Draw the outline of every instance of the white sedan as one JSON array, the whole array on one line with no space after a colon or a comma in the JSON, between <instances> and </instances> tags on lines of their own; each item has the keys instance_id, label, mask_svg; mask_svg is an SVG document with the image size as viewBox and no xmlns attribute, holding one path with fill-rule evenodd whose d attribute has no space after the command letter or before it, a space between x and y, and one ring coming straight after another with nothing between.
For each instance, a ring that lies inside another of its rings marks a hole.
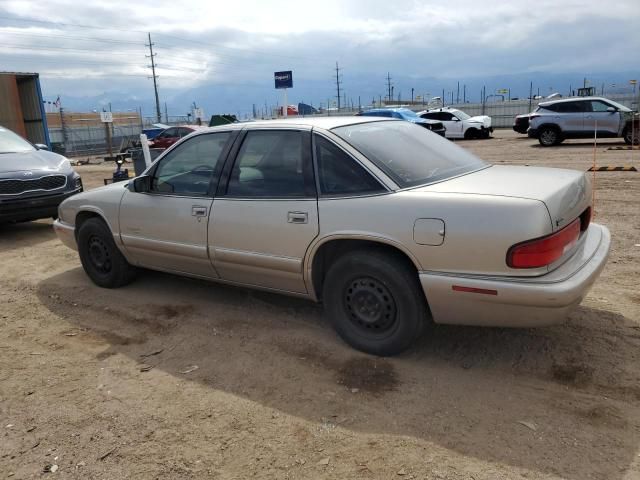
<instances>
[{"instance_id":1,"label":"white sedan","mask_svg":"<svg viewBox=\"0 0 640 480\"><path fill-rule=\"evenodd\" d=\"M483 138L489 138L493 130L491 123L491 117L485 115L472 117L460 110L452 108L443 107L437 109L427 110L417 113L421 118L441 121L446 128L445 137L456 139L462 138L466 139Z\"/></svg>"}]
</instances>

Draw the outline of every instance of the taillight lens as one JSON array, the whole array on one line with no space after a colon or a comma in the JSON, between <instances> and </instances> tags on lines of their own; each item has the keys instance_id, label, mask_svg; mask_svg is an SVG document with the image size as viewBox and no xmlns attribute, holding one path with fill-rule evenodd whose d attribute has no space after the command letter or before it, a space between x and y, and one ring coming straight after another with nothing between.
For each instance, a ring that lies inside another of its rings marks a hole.
<instances>
[{"instance_id":1,"label":"taillight lens","mask_svg":"<svg viewBox=\"0 0 640 480\"><path fill-rule=\"evenodd\" d=\"M536 268L546 266L561 258L566 252L574 246L578 239L581 231L581 224L580 217L561 230L548 236L514 245L509 250L507 254L507 265L512 268Z\"/></svg>"}]
</instances>

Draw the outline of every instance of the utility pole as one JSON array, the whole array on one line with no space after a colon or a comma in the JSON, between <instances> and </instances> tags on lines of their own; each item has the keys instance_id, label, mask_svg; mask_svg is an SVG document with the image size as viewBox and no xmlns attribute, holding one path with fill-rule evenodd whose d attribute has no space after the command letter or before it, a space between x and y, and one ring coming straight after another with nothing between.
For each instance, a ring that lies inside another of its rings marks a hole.
<instances>
[{"instance_id":1,"label":"utility pole","mask_svg":"<svg viewBox=\"0 0 640 480\"><path fill-rule=\"evenodd\" d=\"M388 71L387 79L388 97L389 101L392 102L393 97L391 79L390 74Z\"/></svg>"},{"instance_id":2,"label":"utility pole","mask_svg":"<svg viewBox=\"0 0 640 480\"><path fill-rule=\"evenodd\" d=\"M337 61L336 63L336 78L337 98L337 108L338 112L340 111L341 103L341 99L340 86L341 82L339 73L340 69Z\"/></svg>"},{"instance_id":3,"label":"utility pole","mask_svg":"<svg viewBox=\"0 0 640 480\"><path fill-rule=\"evenodd\" d=\"M411 103L413 106L414 100L414 89L412 86L411 91Z\"/></svg>"},{"instance_id":4,"label":"utility pole","mask_svg":"<svg viewBox=\"0 0 640 480\"><path fill-rule=\"evenodd\" d=\"M463 103L466 103L466 85L467 84L463 85Z\"/></svg>"},{"instance_id":5,"label":"utility pole","mask_svg":"<svg viewBox=\"0 0 640 480\"><path fill-rule=\"evenodd\" d=\"M167 104L168 103L164 102L165 119L165 121L168 125L169 122L168 117L168 113Z\"/></svg>"},{"instance_id":6,"label":"utility pole","mask_svg":"<svg viewBox=\"0 0 640 480\"><path fill-rule=\"evenodd\" d=\"M460 87L459 89L460 85L458 80L457 85L456 102L456 104L459 104L459 99Z\"/></svg>"},{"instance_id":7,"label":"utility pole","mask_svg":"<svg viewBox=\"0 0 640 480\"><path fill-rule=\"evenodd\" d=\"M150 67L152 70L152 76L153 80L155 97L156 111L157 121L161 123L161 113L158 93L157 82L158 77L155 72L155 62L154 57L157 55L153 53L153 47L154 43L152 43L150 33L148 33L149 44L145 44L145 46L149 47L150 55L146 56L146 57L151 59L151 63Z\"/></svg>"}]
</instances>

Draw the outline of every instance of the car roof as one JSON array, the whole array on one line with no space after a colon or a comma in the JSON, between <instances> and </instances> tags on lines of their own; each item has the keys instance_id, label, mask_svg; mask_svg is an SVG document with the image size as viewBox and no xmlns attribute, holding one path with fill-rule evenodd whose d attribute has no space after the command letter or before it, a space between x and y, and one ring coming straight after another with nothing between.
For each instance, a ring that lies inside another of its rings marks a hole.
<instances>
[{"instance_id":1,"label":"car roof","mask_svg":"<svg viewBox=\"0 0 640 480\"><path fill-rule=\"evenodd\" d=\"M300 126L309 127L316 127L328 130L338 127L355 124L385 121L394 121L393 119L376 117L356 116L328 116L326 117L295 117L283 119L269 120L259 120L254 122L230 124L207 128L206 130L216 130L232 128L244 128L251 129L263 127L283 126L292 127Z\"/></svg>"},{"instance_id":2,"label":"car roof","mask_svg":"<svg viewBox=\"0 0 640 480\"><path fill-rule=\"evenodd\" d=\"M594 100L611 101L603 97L589 96L583 97L571 97L559 99L556 99L544 102L541 102L537 105L542 106L549 105L559 103L564 103L574 101L583 101Z\"/></svg>"}]
</instances>

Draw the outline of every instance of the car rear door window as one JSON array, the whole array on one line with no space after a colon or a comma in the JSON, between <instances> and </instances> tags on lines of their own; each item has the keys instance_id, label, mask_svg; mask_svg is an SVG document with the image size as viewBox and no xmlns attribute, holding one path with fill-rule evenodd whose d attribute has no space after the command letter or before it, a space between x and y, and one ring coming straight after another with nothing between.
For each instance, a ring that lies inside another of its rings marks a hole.
<instances>
[{"instance_id":1,"label":"car rear door window","mask_svg":"<svg viewBox=\"0 0 640 480\"><path fill-rule=\"evenodd\" d=\"M321 136L315 134L314 141L320 191L321 195L328 196L360 195L377 193L386 191L381 185L370 173L343 150L333 143Z\"/></svg>"},{"instance_id":2,"label":"car rear door window","mask_svg":"<svg viewBox=\"0 0 640 480\"><path fill-rule=\"evenodd\" d=\"M311 159L310 136L309 132L289 130L254 130L247 133L231 171L226 193L228 196L243 197L258 197L281 198L315 196Z\"/></svg>"},{"instance_id":3,"label":"car rear door window","mask_svg":"<svg viewBox=\"0 0 640 480\"><path fill-rule=\"evenodd\" d=\"M231 132L221 132L212 134L200 135L186 141L178 146L159 161L154 171L151 183L151 192L160 194L183 195L193 195L200 196L208 193L211 182L217 180L220 168L220 161L231 136Z\"/></svg>"},{"instance_id":4,"label":"car rear door window","mask_svg":"<svg viewBox=\"0 0 640 480\"><path fill-rule=\"evenodd\" d=\"M564 102L557 104L558 110L555 110L561 113L582 113L587 111L587 102L583 101L573 101L569 102Z\"/></svg>"}]
</instances>

